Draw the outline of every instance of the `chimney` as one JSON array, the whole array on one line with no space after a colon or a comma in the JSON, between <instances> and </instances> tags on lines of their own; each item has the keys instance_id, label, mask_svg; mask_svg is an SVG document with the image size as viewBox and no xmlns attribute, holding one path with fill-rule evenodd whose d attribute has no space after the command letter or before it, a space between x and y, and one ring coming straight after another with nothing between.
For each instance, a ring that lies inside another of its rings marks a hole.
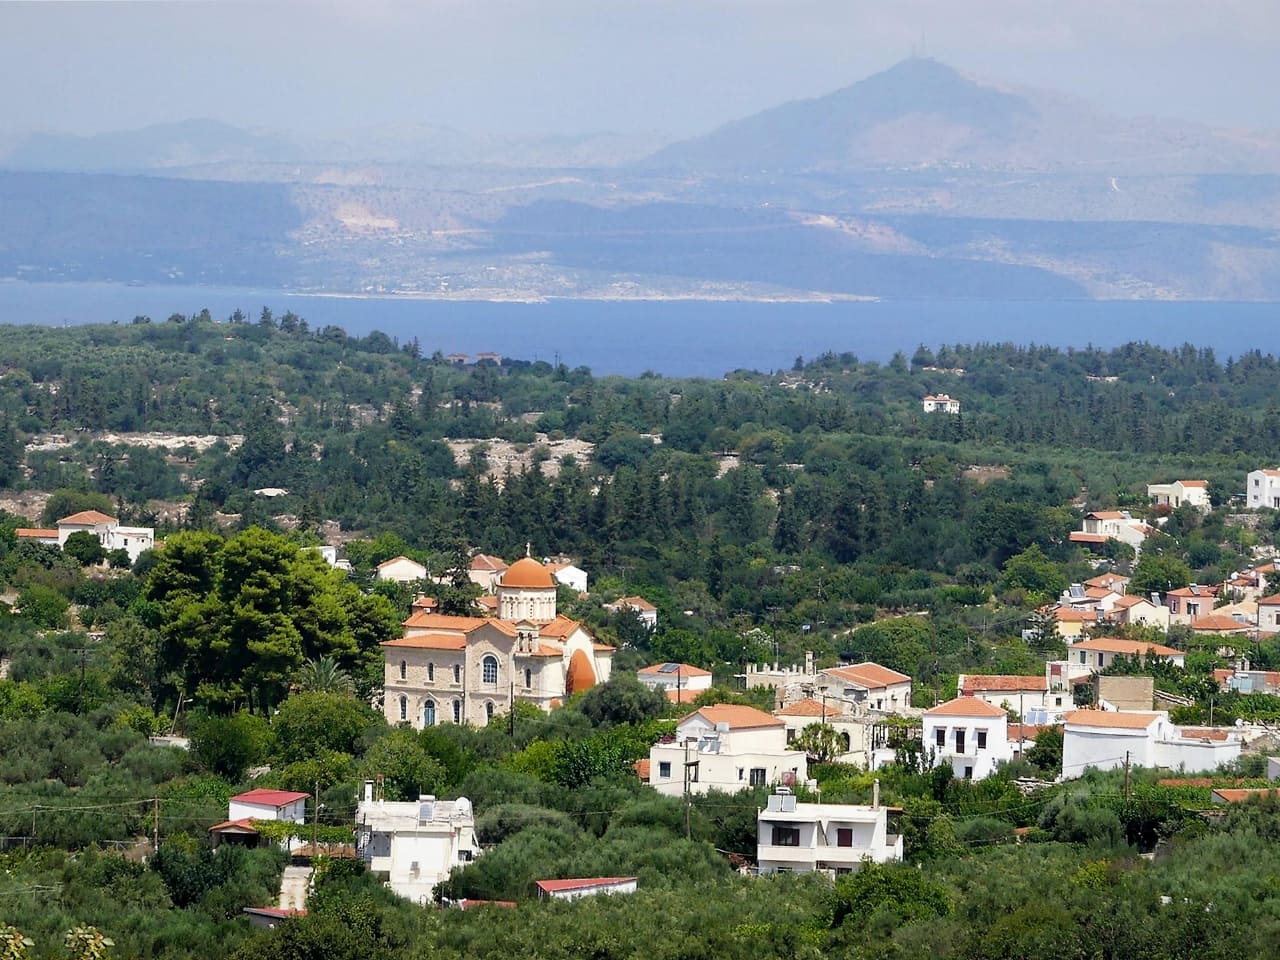
<instances>
[{"instance_id":1,"label":"chimney","mask_svg":"<svg viewBox=\"0 0 1280 960\"><path fill-rule=\"evenodd\" d=\"M811 650L805 652L805 672L806 676L811 676L815 674L814 663L814 654Z\"/></svg>"},{"instance_id":2,"label":"chimney","mask_svg":"<svg viewBox=\"0 0 1280 960\"><path fill-rule=\"evenodd\" d=\"M880 806L880 781L878 777L873 780L873 790L872 807L874 810L878 810Z\"/></svg>"},{"instance_id":3,"label":"chimney","mask_svg":"<svg viewBox=\"0 0 1280 960\"><path fill-rule=\"evenodd\" d=\"M365 780L363 786L363 800L366 802L372 802L374 798L374 780Z\"/></svg>"}]
</instances>

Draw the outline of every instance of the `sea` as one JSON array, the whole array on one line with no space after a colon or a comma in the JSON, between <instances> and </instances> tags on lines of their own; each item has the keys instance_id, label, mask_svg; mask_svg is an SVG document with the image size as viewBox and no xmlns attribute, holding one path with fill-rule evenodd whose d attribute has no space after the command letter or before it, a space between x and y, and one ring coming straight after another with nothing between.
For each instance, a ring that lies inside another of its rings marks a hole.
<instances>
[{"instance_id":1,"label":"sea","mask_svg":"<svg viewBox=\"0 0 1280 960\"><path fill-rule=\"evenodd\" d=\"M1280 304L1248 302L1131 301L901 300L818 302L768 302L673 300L633 301L555 300L535 303L417 299L408 297L315 295L265 289L101 283L35 283L0 281L0 324L69 325L91 323L127 323L140 314L161 322L173 313L196 314L206 307L216 319L225 319L238 308L255 320L266 305L278 315L291 309L315 328L334 324L359 337L377 329L404 344L416 337L424 354L497 352L505 357L587 366L598 375L656 373L669 376L718 378L736 370L776 371L829 351L884 362L900 350L909 357L918 345L1004 342L1072 347L1114 347L1130 341L1214 348L1220 361L1255 349L1280 354Z\"/></svg>"}]
</instances>

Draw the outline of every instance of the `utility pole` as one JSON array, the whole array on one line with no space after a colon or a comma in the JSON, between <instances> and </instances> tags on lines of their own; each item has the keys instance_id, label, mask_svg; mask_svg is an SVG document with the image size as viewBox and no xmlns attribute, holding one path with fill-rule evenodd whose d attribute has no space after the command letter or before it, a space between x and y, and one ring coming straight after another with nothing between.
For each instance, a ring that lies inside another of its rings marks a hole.
<instances>
[{"instance_id":1,"label":"utility pole","mask_svg":"<svg viewBox=\"0 0 1280 960\"><path fill-rule=\"evenodd\" d=\"M514 693L514 675L510 683L509 714L509 736L513 741L515 737L515 725L516 703ZM512 671L515 669L513 660Z\"/></svg>"},{"instance_id":2,"label":"utility pole","mask_svg":"<svg viewBox=\"0 0 1280 960\"><path fill-rule=\"evenodd\" d=\"M1124 765L1124 798L1127 803L1130 798L1130 787L1131 783L1130 770L1130 752L1126 750Z\"/></svg>"},{"instance_id":3,"label":"utility pole","mask_svg":"<svg viewBox=\"0 0 1280 960\"><path fill-rule=\"evenodd\" d=\"M320 804L319 799L319 790L320 782L316 779L315 788L313 810L313 831L312 854L314 857L318 850L318 816Z\"/></svg>"},{"instance_id":4,"label":"utility pole","mask_svg":"<svg viewBox=\"0 0 1280 960\"><path fill-rule=\"evenodd\" d=\"M153 798L153 854L158 853L159 843L159 826L160 822L159 811L159 798Z\"/></svg>"}]
</instances>

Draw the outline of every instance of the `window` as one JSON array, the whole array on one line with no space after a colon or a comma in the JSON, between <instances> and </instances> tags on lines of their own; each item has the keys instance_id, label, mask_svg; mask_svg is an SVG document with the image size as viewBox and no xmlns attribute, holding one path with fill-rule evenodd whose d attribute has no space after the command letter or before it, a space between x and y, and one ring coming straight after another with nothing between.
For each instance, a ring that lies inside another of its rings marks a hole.
<instances>
[{"instance_id":1,"label":"window","mask_svg":"<svg viewBox=\"0 0 1280 960\"><path fill-rule=\"evenodd\" d=\"M1062 706L1063 699L1060 695L1055 698L1055 706Z\"/></svg>"},{"instance_id":2,"label":"window","mask_svg":"<svg viewBox=\"0 0 1280 960\"><path fill-rule=\"evenodd\" d=\"M432 726L436 725L436 704L434 700L428 699L424 705L424 726Z\"/></svg>"},{"instance_id":3,"label":"window","mask_svg":"<svg viewBox=\"0 0 1280 960\"><path fill-rule=\"evenodd\" d=\"M407 675L407 665L405 660L401 660L399 663L399 680L405 680Z\"/></svg>"},{"instance_id":4,"label":"window","mask_svg":"<svg viewBox=\"0 0 1280 960\"><path fill-rule=\"evenodd\" d=\"M1192 617L1195 617L1199 615L1200 606L1198 602L1193 602L1189 601L1187 605L1187 614Z\"/></svg>"},{"instance_id":5,"label":"window","mask_svg":"<svg viewBox=\"0 0 1280 960\"><path fill-rule=\"evenodd\" d=\"M660 778L665 779L669 779L671 776L671 763L668 761L663 761L659 763L659 768L658 773Z\"/></svg>"},{"instance_id":6,"label":"window","mask_svg":"<svg viewBox=\"0 0 1280 960\"><path fill-rule=\"evenodd\" d=\"M976 739L976 743L977 749L982 750L987 748L987 730L980 730L975 733Z\"/></svg>"},{"instance_id":7,"label":"window","mask_svg":"<svg viewBox=\"0 0 1280 960\"><path fill-rule=\"evenodd\" d=\"M1079 651L1079 661L1082 665L1087 663L1087 651Z\"/></svg>"},{"instance_id":8,"label":"window","mask_svg":"<svg viewBox=\"0 0 1280 960\"><path fill-rule=\"evenodd\" d=\"M427 668L427 678L429 682L434 681L434 663L428 663Z\"/></svg>"},{"instance_id":9,"label":"window","mask_svg":"<svg viewBox=\"0 0 1280 960\"><path fill-rule=\"evenodd\" d=\"M462 722L462 702L455 698L452 703L453 721L456 725Z\"/></svg>"},{"instance_id":10,"label":"window","mask_svg":"<svg viewBox=\"0 0 1280 960\"><path fill-rule=\"evenodd\" d=\"M486 722L491 722L494 714L494 705L492 701L488 701L485 706Z\"/></svg>"},{"instance_id":11,"label":"window","mask_svg":"<svg viewBox=\"0 0 1280 960\"><path fill-rule=\"evenodd\" d=\"M402 722L407 720L407 698L403 695L399 697L399 718Z\"/></svg>"},{"instance_id":12,"label":"window","mask_svg":"<svg viewBox=\"0 0 1280 960\"><path fill-rule=\"evenodd\" d=\"M853 847L853 832L852 828L837 828L837 847Z\"/></svg>"},{"instance_id":13,"label":"window","mask_svg":"<svg viewBox=\"0 0 1280 960\"><path fill-rule=\"evenodd\" d=\"M1104 666L1104 653L1099 652L1097 657L1099 669Z\"/></svg>"},{"instance_id":14,"label":"window","mask_svg":"<svg viewBox=\"0 0 1280 960\"><path fill-rule=\"evenodd\" d=\"M524 684L526 688L531 688L532 684L532 672L530 668L526 668L524 671Z\"/></svg>"},{"instance_id":15,"label":"window","mask_svg":"<svg viewBox=\"0 0 1280 960\"><path fill-rule=\"evenodd\" d=\"M497 658L491 655L486 655L482 661L482 681L486 684L496 684L498 681L498 662Z\"/></svg>"},{"instance_id":16,"label":"window","mask_svg":"<svg viewBox=\"0 0 1280 960\"><path fill-rule=\"evenodd\" d=\"M775 826L772 828L772 845L777 846L790 846L795 847L799 846L800 838L800 831L798 827Z\"/></svg>"},{"instance_id":17,"label":"window","mask_svg":"<svg viewBox=\"0 0 1280 960\"><path fill-rule=\"evenodd\" d=\"M766 770L763 768L751 768L749 776L749 784L752 786L763 786L766 782Z\"/></svg>"},{"instance_id":18,"label":"window","mask_svg":"<svg viewBox=\"0 0 1280 960\"><path fill-rule=\"evenodd\" d=\"M935 732L936 746L940 748L945 747L946 727L938 727Z\"/></svg>"},{"instance_id":19,"label":"window","mask_svg":"<svg viewBox=\"0 0 1280 960\"><path fill-rule=\"evenodd\" d=\"M973 778L973 766L966 766L964 769L964 779L969 780Z\"/></svg>"},{"instance_id":20,"label":"window","mask_svg":"<svg viewBox=\"0 0 1280 960\"><path fill-rule=\"evenodd\" d=\"M963 754L965 750L965 737L966 731L962 729L957 729L955 732L955 752L958 754Z\"/></svg>"},{"instance_id":21,"label":"window","mask_svg":"<svg viewBox=\"0 0 1280 960\"><path fill-rule=\"evenodd\" d=\"M461 666L456 663L453 667L453 682L456 684L461 682Z\"/></svg>"}]
</instances>

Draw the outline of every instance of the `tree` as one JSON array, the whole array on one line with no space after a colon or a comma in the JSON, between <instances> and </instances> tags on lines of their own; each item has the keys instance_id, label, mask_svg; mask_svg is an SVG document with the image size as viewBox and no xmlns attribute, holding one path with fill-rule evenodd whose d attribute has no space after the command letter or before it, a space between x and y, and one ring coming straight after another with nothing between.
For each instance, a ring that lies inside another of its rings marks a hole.
<instances>
[{"instance_id":1,"label":"tree","mask_svg":"<svg viewBox=\"0 0 1280 960\"><path fill-rule=\"evenodd\" d=\"M304 760L330 750L353 755L360 752L361 741L370 729L378 725L379 718L368 706L347 695L320 691L297 693L287 698L272 718L271 726L275 739L275 755L278 760L288 763Z\"/></svg>"},{"instance_id":2,"label":"tree","mask_svg":"<svg viewBox=\"0 0 1280 960\"><path fill-rule=\"evenodd\" d=\"M60 489L53 492L46 502L41 514L41 522L51 526L60 519L82 511L93 510L110 515L114 513L114 505L111 497L105 494L90 491L69 489Z\"/></svg>"},{"instance_id":3,"label":"tree","mask_svg":"<svg viewBox=\"0 0 1280 960\"><path fill-rule=\"evenodd\" d=\"M597 726L605 727L617 724L637 724L662 715L665 711L668 702L663 692L641 683L631 673L620 673L613 676L607 683L598 685L587 691L575 706Z\"/></svg>"},{"instance_id":4,"label":"tree","mask_svg":"<svg viewBox=\"0 0 1280 960\"><path fill-rule=\"evenodd\" d=\"M349 695L354 693L355 687L351 676L339 666L336 660L331 657L322 657L315 660L310 660L303 664L296 676L296 685L301 692Z\"/></svg>"},{"instance_id":5,"label":"tree","mask_svg":"<svg viewBox=\"0 0 1280 960\"><path fill-rule=\"evenodd\" d=\"M1045 555L1038 544L1033 544L1020 553L1010 558L1003 567L1002 585L1007 589L1021 589L1027 594L1029 603L1039 605L1056 599L1068 586L1068 578L1063 574L1062 569Z\"/></svg>"},{"instance_id":6,"label":"tree","mask_svg":"<svg viewBox=\"0 0 1280 960\"><path fill-rule=\"evenodd\" d=\"M400 728L391 731L373 744L365 755L363 771L366 780L383 776L387 800L413 800L424 794L438 794L447 783L447 771L428 751L418 732L408 728Z\"/></svg>"},{"instance_id":7,"label":"tree","mask_svg":"<svg viewBox=\"0 0 1280 960\"><path fill-rule=\"evenodd\" d=\"M1158 554L1153 551L1144 550L1134 569L1129 585L1129 591L1136 595L1147 595L1154 592L1163 594L1170 590L1187 586L1191 580L1191 571L1186 562L1176 556L1168 554Z\"/></svg>"},{"instance_id":8,"label":"tree","mask_svg":"<svg viewBox=\"0 0 1280 960\"><path fill-rule=\"evenodd\" d=\"M797 736L793 748L805 751L810 762L817 763L826 763L846 752L846 745L839 732L831 724L813 723L805 726Z\"/></svg>"},{"instance_id":9,"label":"tree","mask_svg":"<svg viewBox=\"0 0 1280 960\"><path fill-rule=\"evenodd\" d=\"M1063 733L1061 727L1048 727L1037 734L1034 746L1027 751L1026 759L1044 773L1056 777L1062 770L1063 746Z\"/></svg>"},{"instance_id":10,"label":"tree","mask_svg":"<svg viewBox=\"0 0 1280 960\"><path fill-rule=\"evenodd\" d=\"M107 553L97 536L89 531L77 531L70 534L63 546L63 552L77 560L81 566L88 566L95 565L106 559Z\"/></svg>"},{"instance_id":11,"label":"tree","mask_svg":"<svg viewBox=\"0 0 1280 960\"><path fill-rule=\"evenodd\" d=\"M17 602L17 611L22 617L38 627L49 629L64 629L68 624L67 612L70 604L55 588L35 582L19 594Z\"/></svg>"},{"instance_id":12,"label":"tree","mask_svg":"<svg viewBox=\"0 0 1280 960\"><path fill-rule=\"evenodd\" d=\"M838 927L847 922L866 927L876 914L887 915L895 927L948 915L951 905L946 889L911 866L888 864L864 863L860 869L837 879L835 886L836 905L832 918L833 926Z\"/></svg>"},{"instance_id":13,"label":"tree","mask_svg":"<svg viewBox=\"0 0 1280 960\"><path fill-rule=\"evenodd\" d=\"M267 758L272 732L265 721L245 711L226 717L202 717L193 722L190 738L192 753L204 768L233 782L241 780L250 766Z\"/></svg>"}]
</instances>

